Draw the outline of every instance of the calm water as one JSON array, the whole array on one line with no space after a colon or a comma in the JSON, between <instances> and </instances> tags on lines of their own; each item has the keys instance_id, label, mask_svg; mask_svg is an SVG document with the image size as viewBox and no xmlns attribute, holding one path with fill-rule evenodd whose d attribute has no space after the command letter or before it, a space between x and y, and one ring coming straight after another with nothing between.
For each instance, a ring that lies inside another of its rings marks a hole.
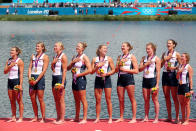
<instances>
[{"instance_id":1,"label":"calm water","mask_svg":"<svg viewBox=\"0 0 196 131\"><path fill-rule=\"evenodd\" d=\"M66 48L64 52L66 53L70 62L71 57L75 54L75 45L80 41L87 41L88 46L85 52L91 60L95 55L96 48L101 44L109 42L108 55L112 57L116 63L117 56L122 53L120 49L122 41L130 41L134 47L133 52L136 56L139 62L142 56L146 55L145 50L145 44L150 41L156 43L158 47L157 54L159 57L166 49L166 41L171 38L176 40L179 44L176 50L180 52L189 52L191 56L191 65L196 72L196 61L193 60L196 56L196 45L195 43L196 39L195 35L196 31L196 22L0 22L0 43L1 47L0 50L1 54L0 61L0 73L1 71L0 80L1 85L0 100L0 117L11 117L10 102L7 93L7 75L3 74L4 65L9 56L10 47L15 46L19 46L23 51L21 57L24 61L25 65L24 78L24 82L23 86L24 90L24 117L34 117L29 95L28 94L28 86L27 71L31 54L35 52L35 43L39 41L44 41L48 51L45 53L49 55L51 61L53 54L53 46L56 41L62 41ZM52 95L51 86L51 75L52 71L48 68L46 75L45 104L46 102L46 117L56 117L54 100ZM67 72L67 82L65 99L66 103L66 118L73 118L75 114L74 101L71 88L71 73ZM135 92L137 103L137 118L144 118L144 103L142 93L142 73L135 75L136 87L136 92ZM88 114L88 118L96 118L95 109L94 86L94 75L87 75L88 82L87 87L87 98L89 106ZM112 82L113 85L112 90L113 118L119 118L119 105L116 88L117 75L112 75ZM159 97L160 107L160 118L166 118L167 114L164 97L162 91L161 84L160 86L160 93ZM132 115L131 110L131 104L128 98L127 94L125 94L125 112L124 114L125 118L131 118ZM101 118L108 118L106 103L103 94ZM196 101L191 100L191 118L196 118ZM151 100L150 118L154 118L154 107ZM174 106L172 106L173 118L175 115ZM195 86L196 76L195 74L193 80Z\"/></svg>"}]
</instances>

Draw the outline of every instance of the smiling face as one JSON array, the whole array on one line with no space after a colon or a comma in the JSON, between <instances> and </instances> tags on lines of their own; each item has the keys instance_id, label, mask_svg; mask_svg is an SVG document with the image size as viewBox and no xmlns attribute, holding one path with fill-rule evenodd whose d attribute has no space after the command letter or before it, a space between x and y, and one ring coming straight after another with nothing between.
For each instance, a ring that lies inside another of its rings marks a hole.
<instances>
[{"instance_id":1,"label":"smiling face","mask_svg":"<svg viewBox=\"0 0 196 131\"><path fill-rule=\"evenodd\" d=\"M107 46L102 46L99 50L100 54L104 56L106 56L107 52Z\"/></svg>"},{"instance_id":2,"label":"smiling face","mask_svg":"<svg viewBox=\"0 0 196 131\"><path fill-rule=\"evenodd\" d=\"M56 43L55 42L54 48L54 52L57 53L61 51L62 50L60 44Z\"/></svg>"},{"instance_id":3,"label":"smiling face","mask_svg":"<svg viewBox=\"0 0 196 131\"><path fill-rule=\"evenodd\" d=\"M124 42L121 46L121 49L124 54L128 52L129 52L129 48L127 44L125 43Z\"/></svg>"},{"instance_id":4,"label":"smiling face","mask_svg":"<svg viewBox=\"0 0 196 131\"><path fill-rule=\"evenodd\" d=\"M185 54L182 54L181 56L181 60L183 64L186 64L187 62L187 58Z\"/></svg>"},{"instance_id":5,"label":"smiling face","mask_svg":"<svg viewBox=\"0 0 196 131\"><path fill-rule=\"evenodd\" d=\"M44 47L43 48L41 44L36 44L36 52L38 53L43 51Z\"/></svg>"},{"instance_id":6,"label":"smiling face","mask_svg":"<svg viewBox=\"0 0 196 131\"><path fill-rule=\"evenodd\" d=\"M146 51L149 56L152 56L150 55L154 54L154 52L151 45L147 45L146 47Z\"/></svg>"},{"instance_id":7,"label":"smiling face","mask_svg":"<svg viewBox=\"0 0 196 131\"><path fill-rule=\"evenodd\" d=\"M10 55L13 59L13 57L18 55L18 51L17 53L16 48L11 48L10 53Z\"/></svg>"},{"instance_id":8,"label":"smiling face","mask_svg":"<svg viewBox=\"0 0 196 131\"><path fill-rule=\"evenodd\" d=\"M83 52L84 49L82 44L80 43L78 43L76 47L76 52L79 53Z\"/></svg>"},{"instance_id":9,"label":"smiling face","mask_svg":"<svg viewBox=\"0 0 196 131\"><path fill-rule=\"evenodd\" d=\"M167 45L168 50L173 50L175 48L175 44L170 40L168 40Z\"/></svg>"}]
</instances>

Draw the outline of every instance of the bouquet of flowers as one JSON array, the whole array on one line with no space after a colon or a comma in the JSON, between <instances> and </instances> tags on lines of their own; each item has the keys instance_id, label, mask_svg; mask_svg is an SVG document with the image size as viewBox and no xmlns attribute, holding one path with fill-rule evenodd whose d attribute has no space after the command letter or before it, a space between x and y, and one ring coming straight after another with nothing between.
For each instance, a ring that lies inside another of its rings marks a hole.
<instances>
[{"instance_id":1,"label":"bouquet of flowers","mask_svg":"<svg viewBox=\"0 0 196 131\"><path fill-rule=\"evenodd\" d=\"M56 83L54 88L56 89L54 90L60 90L62 86L62 84L60 83Z\"/></svg>"},{"instance_id":2,"label":"bouquet of flowers","mask_svg":"<svg viewBox=\"0 0 196 131\"><path fill-rule=\"evenodd\" d=\"M99 75L104 74L104 70L102 68L98 70L97 73L97 74L101 74Z\"/></svg>"},{"instance_id":3,"label":"bouquet of flowers","mask_svg":"<svg viewBox=\"0 0 196 131\"><path fill-rule=\"evenodd\" d=\"M191 93L189 92L187 93L185 93L185 97L188 98L192 97L191 96Z\"/></svg>"},{"instance_id":4,"label":"bouquet of flowers","mask_svg":"<svg viewBox=\"0 0 196 131\"><path fill-rule=\"evenodd\" d=\"M167 62L167 66L170 67L171 67L171 62Z\"/></svg>"},{"instance_id":5,"label":"bouquet of flowers","mask_svg":"<svg viewBox=\"0 0 196 131\"><path fill-rule=\"evenodd\" d=\"M32 85L35 80L34 76L33 78L32 76L29 80L30 85Z\"/></svg>"},{"instance_id":6,"label":"bouquet of flowers","mask_svg":"<svg viewBox=\"0 0 196 131\"><path fill-rule=\"evenodd\" d=\"M123 61L119 61L118 64L120 66L124 66L125 64L125 62Z\"/></svg>"},{"instance_id":7,"label":"bouquet of flowers","mask_svg":"<svg viewBox=\"0 0 196 131\"><path fill-rule=\"evenodd\" d=\"M20 97L20 86L19 85L15 85L14 88L15 92L16 90L18 95L17 96L18 100Z\"/></svg>"},{"instance_id":8,"label":"bouquet of flowers","mask_svg":"<svg viewBox=\"0 0 196 131\"><path fill-rule=\"evenodd\" d=\"M73 74L76 74L77 70L76 66L75 68L74 66L71 71Z\"/></svg>"},{"instance_id":9,"label":"bouquet of flowers","mask_svg":"<svg viewBox=\"0 0 196 131\"><path fill-rule=\"evenodd\" d=\"M97 74L101 75L105 73L103 69L101 67L97 72ZM103 80L105 80L105 77L102 77Z\"/></svg>"},{"instance_id":10,"label":"bouquet of flowers","mask_svg":"<svg viewBox=\"0 0 196 131\"><path fill-rule=\"evenodd\" d=\"M15 85L14 88L14 90L19 91L20 90L20 86L19 85Z\"/></svg>"},{"instance_id":11,"label":"bouquet of flowers","mask_svg":"<svg viewBox=\"0 0 196 131\"><path fill-rule=\"evenodd\" d=\"M151 92L152 94L156 92L157 90L156 86L155 88L154 86L151 90Z\"/></svg>"}]
</instances>

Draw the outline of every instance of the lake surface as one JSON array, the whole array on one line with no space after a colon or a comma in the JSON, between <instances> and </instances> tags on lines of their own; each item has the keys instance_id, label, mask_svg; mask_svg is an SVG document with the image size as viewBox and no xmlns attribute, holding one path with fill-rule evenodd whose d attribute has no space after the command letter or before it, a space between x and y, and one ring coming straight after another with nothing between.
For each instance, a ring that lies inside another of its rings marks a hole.
<instances>
[{"instance_id":1,"label":"lake surface","mask_svg":"<svg viewBox=\"0 0 196 131\"><path fill-rule=\"evenodd\" d=\"M177 51L181 53L186 52L190 53L191 59L190 63L196 72L196 60L195 62L196 54L195 50L196 48L196 22L121 22L76 22L71 22L0 22L0 50L1 54L0 59L0 73L1 71L0 80L1 85L0 100L0 118L5 117L11 117L11 109L7 91L7 77L9 76L3 74L3 71L6 61L9 57L9 51L12 46L19 46L23 51L22 55L20 56L23 60L25 64L23 89L24 89L23 101L24 103L24 117L33 117L34 115L28 91L28 84L27 73L30 57L32 53L35 53L35 44L39 41L43 41L46 45L47 50L46 54L48 54L51 60L54 55L53 48L54 43L58 41L63 41L65 48L64 53L66 53L69 61L75 53L75 47L78 41L86 41L88 45L84 53L89 57L90 61L95 55L96 50L99 44L104 44L109 43L108 51L108 55L112 57L115 63L116 63L117 56L121 54L121 42L127 41L131 43L134 48L131 52L137 57L138 63L145 54L146 56L145 45L149 42L154 42L157 46L157 55L160 57L163 52L166 51L166 44L167 40L172 38L178 42ZM45 96L44 98L46 106L46 117L52 118L56 117L55 105L51 89L51 76L52 72L49 67L46 74L46 83ZM70 71L67 74L67 80L65 100L66 102L66 118L74 118L75 113L74 102L71 86L72 79ZM96 118L95 109L94 86L94 81L95 75L88 75L87 78L88 82L87 87L87 98L89 107L88 110L88 118L92 119ZM144 118L144 104L142 92L142 73L138 73L135 77L136 88L135 95L137 103L137 118ZM113 114L113 118L119 118L119 105L116 88L117 80L117 74L112 76L112 94ZM160 108L160 118L167 118L167 114L165 100L160 81L160 92L159 96ZM124 118L132 118L131 105L126 92L125 97L125 109ZM107 108L104 94L102 100L101 118L108 118ZM196 118L196 101L191 100L191 118ZM149 117L154 119L154 106L151 100L151 103ZM172 114L175 119L175 111L173 101L172 104ZM196 81L196 76L194 73L193 81L194 85ZM40 111L38 116L41 116ZM83 114L81 109L81 116ZM195 92L196 90L195 86L194 87Z\"/></svg>"}]
</instances>

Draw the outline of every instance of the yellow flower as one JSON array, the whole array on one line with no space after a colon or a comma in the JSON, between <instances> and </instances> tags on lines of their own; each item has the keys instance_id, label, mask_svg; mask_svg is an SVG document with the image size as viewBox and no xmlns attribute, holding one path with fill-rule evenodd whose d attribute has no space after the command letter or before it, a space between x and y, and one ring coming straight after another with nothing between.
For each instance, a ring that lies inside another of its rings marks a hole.
<instances>
[{"instance_id":1,"label":"yellow flower","mask_svg":"<svg viewBox=\"0 0 196 131\"><path fill-rule=\"evenodd\" d=\"M155 91L157 91L157 88L155 87L154 86L151 90L152 95Z\"/></svg>"},{"instance_id":2,"label":"yellow flower","mask_svg":"<svg viewBox=\"0 0 196 131\"><path fill-rule=\"evenodd\" d=\"M171 62L166 63L168 64L168 67L171 67Z\"/></svg>"},{"instance_id":3,"label":"yellow flower","mask_svg":"<svg viewBox=\"0 0 196 131\"><path fill-rule=\"evenodd\" d=\"M185 93L185 97L188 98L192 97L191 96L191 93L189 92L187 93Z\"/></svg>"},{"instance_id":4,"label":"yellow flower","mask_svg":"<svg viewBox=\"0 0 196 131\"><path fill-rule=\"evenodd\" d=\"M62 85L61 83L56 83L54 88L56 89L54 90L58 90L61 89Z\"/></svg>"},{"instance_id":5,"label":"yellow flower","mask_svg":"<svg viewBox=\"0 0 196 131\"><path fill-rule=\"evenodd\" d=\"M36 78L32 77L28 80L31 81L35 81L35 79Z\"/></svg>"},{"instance_id":6,"label":"yellow flower","mask_svg":"<svg viewBox=\"0 0 196 131\"><path fill-rule=\"evenodd\" d=\"M102 69L100 69L100 73L103 74L104 74L104 70Z\"/></svg>"},{"instance_id":7,"label":"yellow flower","mask_svg":"<svg viewBox=\"0 0 196 131\"><path fill-rule=\"evenodd\" d=\"M33 78L32 76L29 80L30 85L32 85L32 84L35 80L34 76Z\"/></svg>"},{"instance_id":8,"label":"yellow flower","mask_svg":"<svg viewBox=\"0 0 196 131\"><path fill-rule=\"evenodd\" d=\"M14 87L14 91L15 90L19 91L20 89L19 85L15 85Z\"/></svg>"},{"instance_id":9,"label":"yellow flower","mask_svg":"<svg viewBox=\"0 0 196 131\"><path fill-rule=\"evenodd\" d=\"M124 66L125 64L125 62L123 61L119 61L118 64L120 66Z\"/></svg>"},{"instance_id":10,"label":"yellow flower","mask_svg":"<svg viewBox=\"0 0 196 131\"><path fill-rule=\"evenodd\" d=\"M101 74L99 75L104 74L104 70L103 69L99 69L97 72L97 74Z\"/></svg>"},{"instance_id":11,"label":"yellow flower","mask_svg":"<svg viewBox=\"0 0 196 131\"><path fill-rule=\"evenodd\" d=\"M75 68L74 66L71 71L73 74L76 74L77 70L76 66Z\"/></svg>"}]
</instances>

